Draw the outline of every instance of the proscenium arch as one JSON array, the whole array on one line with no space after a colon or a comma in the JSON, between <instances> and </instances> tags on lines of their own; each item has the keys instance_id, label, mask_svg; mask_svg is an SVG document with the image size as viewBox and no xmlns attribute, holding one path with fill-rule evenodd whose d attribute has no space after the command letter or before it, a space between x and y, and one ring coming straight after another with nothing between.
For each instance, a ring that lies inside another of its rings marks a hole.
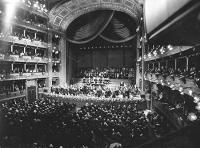
<instances>
[{"instance_id":1,"label":"proscenium arch","mask_svg":"<svg viewBox=\"0 0 200 148\"><path fill-rule=\"evenodd\" d=\"M71 22L80 16L87 13L97 10L111 10L120 11L125 13L131 16L138 24L142 13L142 7L140 3L138 1L140 0L72 0L67 2L66 2L54 7L50 12L49 17L51 25L55 28L60 29L63 31L65 31L68 27Z\"/></svg>"}]
</instances>

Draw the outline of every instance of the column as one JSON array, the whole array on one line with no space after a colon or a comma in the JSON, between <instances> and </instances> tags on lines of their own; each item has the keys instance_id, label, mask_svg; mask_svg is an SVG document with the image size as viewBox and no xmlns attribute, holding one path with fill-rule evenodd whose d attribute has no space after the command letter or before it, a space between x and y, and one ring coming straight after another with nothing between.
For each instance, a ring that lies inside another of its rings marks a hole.
<instances>
[{"instance_id":1,"label":"column","mask_svg":"<svg viewBox=\"0 0 200 148\"><path fill-rule=\"evenodd\" d=\"M177 59L175 59L175 67L174 65L176 71L177 69Z\"/></svg>"},{"instance_id":2,"label":"column","mask_svg":"<svg viewBox=\"0 0 200 148\"><path fill-rule=\"evenodd\" d=\"M141 93L143 94L145 90L144 89L144 55L145 49L145 45L144 41L145 43L144 38L143 36L142 41L142 56L141 60L142 72L142 77L141 75L142 79L142 85L141 90L142 92ZM143 35L142 36L145 34L143 33L142 32Z\"/></svg>"},{"instance_id":3,"label":"column","mask_svg":"<svg viewBox=\"0 0 200 148\"><path fill-rule=\"evenodd\" d=\"M35 31L34 35L34 39L38 38L37 37L37 33Z\"/></svg>"},{"instance_id":4,"label":"column","mask_svg":"<svg viewBox=\"0 0 200 148\"><path fill-rule=\"evenodd\" d=\"M11 67L11 71L14 72L13 69L14 71L14 64L12 62Z\"/></svg>"},{"instance_id":5,"label":"column","mask_svg":"<svg viewBox=\"0 0 200 148\"><path fill-rule=\"evenodd\" d=\"M48 32L48 48L47 46L48 50L48 61L49 59L47 66L49 68L47 68L49 76L47 82L47 87L49 87L49 90L48 91L50 92L52 85L52 32Z\"/></svg>"},{"instance_id":6,"label":"column","mask_svg":"<svg viewBox=\"0 0 200 148\"><path fill-rule=\"evenodd\" d=\"M140 61L137 61L139 58L140 55L139 54L141 49L140 40L140 35L139 31L140 31L138 26L137 33L137 44L136 49L137 47L136 51L137 50L136 60L137 62L136 63L136 86L139 87L140 83L140 78L141 78L139 70Z\"/></svg>"},{"instance_id":7,"label":"column","mask_svg":"<svg viewBox=\"0 0 200 148\"><path fill-rule=\"evenodd\" d=\"M13 53L13 45L12 43L10 50L11 53Z\"/></svg>"},{"instance_id":8,"label":"column","mask_svg":"<svg viewBox=\"0 0 200 148\"><path fill-rule=\"evenodd\" d=\"M26 35L26 30L24 28L23 32L24 38Z\"/></svg>"},{"instance_id":9,"label":"column","mask_svg":"<svg viewBox=\"0 0 200 148\"><path fill-rule=\"evenodd\" d=\"M161 67L161 63L159 61L158 63L158 69L162 68Z\"/></svg>"},{"instance_id":10,"label":"column","mask_svg":"<svg viewBox=\"0 0 200 148\"><path fill-rule=\"evenodd\" d=\"M66 40L66 56L65 54L66 58L66 81L67 85L70 85L70 81L72 77L72 52L68 42Z\"/></svg>"},{"instance_id":11,"label":"column","mask_svg":"<svg viewBox=\"0 0 200 148\"><path fill-rule=\"evenodd\" d=\"M186 57L186 71L190 70L189 69L189 59L190 58Z\"/></svg>"},{"instance_id":12,"label":"column","mask_svg":"<svg viewBox=\"0 0 200 148\"><path fill-rule=\"evenodd\" d=\"M38 64L39 63L35 64L35 70L33 71L38 72Z\"/></svg>"},{"instance_id":13,"label":"column","mask_svg":"<svg viewBox=\"0 0 200 148\"><path fill-rule=\"evenodd\" d=\"M38 55L37 54L37 48L35 48L34 53L35 51L34 56Z\"/></svg>"},{"instance_id":14,"label":"column","mask_svg":"<svg viewBox=\"0 0 200 148\"><path fill-rule=\"evenodd\" d=\"M26 46L24 46L24 55L26 52Z\"/></svg>"},{"instance_id":15,"label":"column","mask_svg":"<svg viewBox=\"0 0 200 148\"><path fill-rule=\"evenodd\" d=\"M63 35L60 40L59 42L60 58L61 59L60 68L59 76L60 82L59 80L60 85L65 86L65 85L67 82L67 65L66 60L67 62L66 57L66 53L67 53L66 49L67 51L66 46L66 39L64 35Z\"/></svg>"},{"instance_id":16,"label":"column","mask_svg":"<svg viewBox=\"0 0 200 148\"><path fill-rule=\"evenodd\" d=\"M28 63L25 63L24 66L24 73L26 73L26 64Z\"/></svg>"}]
</instances>

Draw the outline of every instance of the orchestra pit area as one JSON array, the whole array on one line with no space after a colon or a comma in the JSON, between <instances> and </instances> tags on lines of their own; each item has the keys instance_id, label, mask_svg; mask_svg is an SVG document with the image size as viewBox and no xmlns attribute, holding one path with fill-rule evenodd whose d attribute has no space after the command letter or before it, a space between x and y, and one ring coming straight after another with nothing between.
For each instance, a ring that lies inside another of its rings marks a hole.
<instances>
[{"instance_id":1,"label":"orchestra pit area","mask_svg":"<svg viewBox=\"0 0 200 148\"><path fill-rule=\"evenodd\" d=\"M200 128L200 6L199 0L11 0L0 0L0 148L199 148L200 142L199 138Z\"/></svg>"}]
</instances>

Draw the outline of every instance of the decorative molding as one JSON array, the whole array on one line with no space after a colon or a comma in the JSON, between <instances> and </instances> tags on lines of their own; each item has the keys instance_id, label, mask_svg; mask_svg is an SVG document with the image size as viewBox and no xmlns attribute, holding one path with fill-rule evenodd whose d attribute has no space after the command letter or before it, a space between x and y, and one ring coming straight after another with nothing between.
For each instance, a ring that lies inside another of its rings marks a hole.
<instances>
[{"instance_id":1,"label":"decorative molding","mask_svg":"<svg viewBox=\"0 0 200 148\"><path fill-rule=\"evenodd\" d=\"M50 23L53 27L62 29L64 31L66 30L70 23L78 17L89 12L97 10L106 9L124 12L125 13L129 15L134 19L135 19L137 23L140 21L140 17L142 13L142 8L140 3L138 3L138 0L72 0L70 1L65 3L59 6L54 7L50 12L49 15Z\"/></svg>"}]
</instances>

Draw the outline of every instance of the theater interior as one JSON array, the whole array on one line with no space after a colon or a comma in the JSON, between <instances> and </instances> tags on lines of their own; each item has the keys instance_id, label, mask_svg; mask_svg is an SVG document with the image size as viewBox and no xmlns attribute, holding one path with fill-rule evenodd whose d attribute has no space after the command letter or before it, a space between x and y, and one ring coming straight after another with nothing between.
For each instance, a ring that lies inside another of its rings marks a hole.
<instances>
[{"instance_id":1,"label":"theater interior","mask_svg":"<svg viewBox=\"0 0 200 148\"><path fill-rule=\"evenodd\" d=\"M199 136L200 132L200 1L196 0L11 0L0 0L0 148L199 148L200 142Z\"/></svg>"}]
</instances>

